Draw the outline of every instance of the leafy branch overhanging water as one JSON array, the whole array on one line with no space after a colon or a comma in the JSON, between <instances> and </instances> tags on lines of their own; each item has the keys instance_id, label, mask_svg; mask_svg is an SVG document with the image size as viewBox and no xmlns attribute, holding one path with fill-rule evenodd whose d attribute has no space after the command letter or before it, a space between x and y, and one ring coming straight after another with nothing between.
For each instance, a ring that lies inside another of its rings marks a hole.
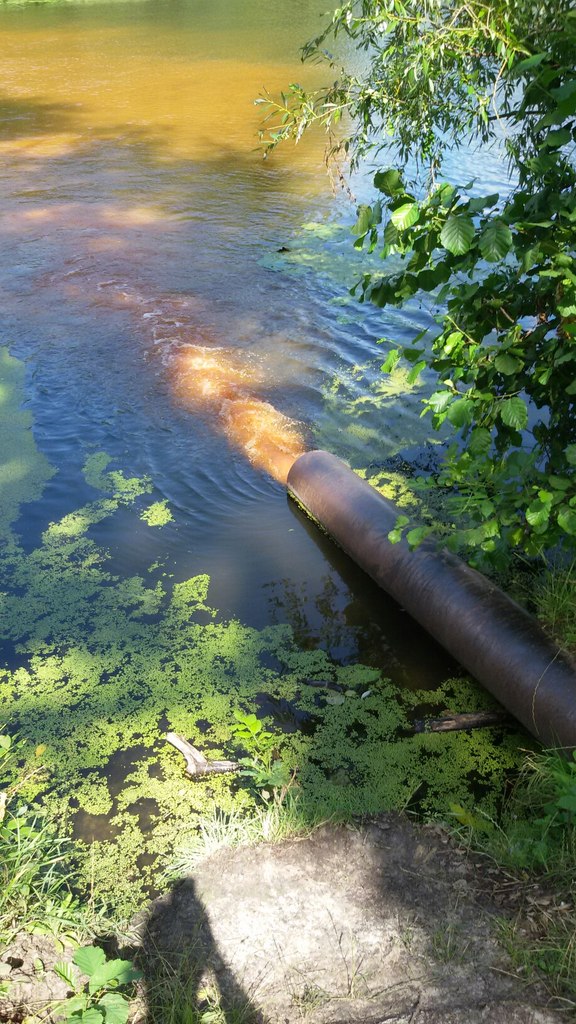
<instances>
[{"instance_id":1,"label":"leafy branch overhanging water","mask_svg":"<svg viewBox=\"0 0 576 1024\"><path fill-rule=\"evenodd\" d=\"M393 349L383 366L388 373L401 358L411 364L415 376L428 365L437 373L438 387L423 406L436 427L449 422L455 437L436 482L456 499L462 528L448 527L446 539L497 562L517 547L533 556L556 544L571 551L576 533L576 274L576 172L572 153L576 137L576 21L571 3L441 2L397 4L394 0L350 0L335 12L326 30L304 47L304 57L325 63L337 80L311 96L295 85L279 101L271 101L264 139L268 149L320 122L331 135L331 147L346 152L354 165L369 152L386 161L396 154L398 166L385 166L373 177L378 198L358 210L356 247L381 248L382 273L367 272L354 289L361 298L384 308L428 292L439 307L439 332L430 340L419 334L409 347ZM441 181L442 154L462 141L504 145L510 159L510 195L480 195L481 183ZM343 39L352 55L346 67L326 48L329 38ZM409 181L411 163L429 172L426 194ZM349 116L352 128L337 140L334 134Z\"/></svg>"}]
</instances>

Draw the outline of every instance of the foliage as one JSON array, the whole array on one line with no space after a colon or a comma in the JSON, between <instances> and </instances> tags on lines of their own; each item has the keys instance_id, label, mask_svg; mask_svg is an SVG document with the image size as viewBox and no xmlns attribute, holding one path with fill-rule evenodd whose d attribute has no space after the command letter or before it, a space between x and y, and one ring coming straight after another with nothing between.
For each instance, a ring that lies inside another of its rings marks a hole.
<instances>
[{"instance_id":1,"label":"foliage","mask_svg":"<svg viewBox=\"0 0 576 1024\"><path fill-rule=\"evenodd\" d=\"M261 721L253 714L244 714L235 712L236 724L231 731L236 738L242 741L250 756L240 759L239 763L243 766L240 774L250 779L254 787L265 801L273 799L277 802L282 803L294 778L289 766L278 756L279 737L265 729Z\"/></svg>"},{"instance_id":2,"label":"foliage","mask_svg":"<svg viewBox=\"0 0 576 1024\"><path fill-rule=\"evenodd\" d=\"M289 96L271 103L266 141L268 148L289 137L297 139L310 124L320 121L332 134L347 114L350 129L331 145L346 151L354 164L370 150L399 156L402 166L386 166L374 175L378 201L358 208L356 247L381 248L383 273L367 272L357 286L357 295L380 306L400 305L415 294L428 293L444 310L431 343L418 336L409 348L391 350L382 369L390 373L402 357L412 366L413 380L427 365L438 375L439 387L424 403L435 427L448 422L459 437L449 450L437 482L451 494L463 525L450 540L497 558L516 546L533 555L552 545L572 547L576 533L576 277L572 264L576 247L576 175L571 151L576 138L576 18L569 0L469 2L431 0L425 6L417 0L349 0L334 13L330 27L305 47L304 56L324 61L339 74L333 85L310 96L294 85ZM510 194L478 196L472 183L456 186L436 180L443 153L462 141L503 144L511 161ZM352 70L342 68L324 46L329 35L353 44ZM430 170L426 194L407 180L409 158Z\"/></svg>"},{"instance_id":3,"label":"foliage","mask_svg":"<svg viewBox=\"0 0 576 1024\"><path fill-rule=\"evenodd\" d=\"M572 654L576 654L576 561L567 566L553 565L546 568L533 584L531 594L539 619L557 641Z\"/></svg>"},{"instance_id":4,"label":"foliage","mask_svg":"<svg viewBox=\"0 0 576 1024\"><path fill-rule=\"evenodd\" d=\"M533 922L530 929L523 928L522 918L502 926L502 937L513 960L526 976L543 975L551 992L575 1003L576 995L576 888L575 880L576 854L576 752L569 757L556 749L529 754L498 820L464 811L456 816L468 830L474 844L519 878L519 890L526 902L525 909ZM530 895L541 879L545 888L535 898Z\"/></svg>"},{"instance_id":5,"label":"foliage","mask_svg":"<svg viewBox=\"0 0 576 1024\"><path fill-rule=\"evenodd\" d=\"M140 518L150 526L155 527L161 527L172 521L173 517L168 506L167 500L163 500L152 504L142 512Z\"/></svg>"},{"instance_id":6,"label":"foliage","mask_svg":"<svg viewBox=\"0 0 576 1024\"><path fill-rule=\"evenodd\" d=\"M73 964L62 962L55 965L55 971L69 986L76 993L60 1005L65 1014L65 1020L71 1024L126 1024L130 1010L130 1002L127 993L119 990L130 986L142 976L135 970L131 961L107 958L103 950L99 946L91 945L76 949L73 959ZM77 967L88 979L86 983L80 981L73 965Z\"/></svg>"},{"instance_id":7,"label":"foliage","mask_svg":"<svg viewBox=\"0 0 576 1024\"><path fill-rule=\"evenodd\" d=\"M218 967L209 964L210 953L200 928L196 929L192 923L186 935L186 941L181 951L170 950L169 954L155 943L151 936L147 934L146 949L140 951L138 962L142 964L146 981L145 1006L147 1024L254 1024L262 1018L254 1009L249 998L240 991L230 992L229 988L220 984Z\"/></svg>"},{"instance_id":8,"label":"foliage","mask_svg":"<svg viewBox=\"0 0 576 1024\"><path fill-rule=\"evenodd\" d=\"M513 793L504 810L502 823L507 845L506 856L510 864L525 868L538 868L546 871L548 877L565 875L572 878L576 861L576 753L567 758L561 751L550 750L532 754L526 759Z\"/></svg>"},{"instance_id":9,"label":"foliage","mask_svg":"<svg viewBox=\"0 0 576 1024\"><path fill-rule=\"evenodd\" d=\"M20 931L30 931L37 934L67 935L85 925L85 917L69 886L70 868L66 866L65 856L69 852L69 844L57 836L53 821L36 809L32 809L18 797L19 791L42 773L40 762L44 749L41 744L36 747L32 767L21 769L21 760L25 752L25 742L0 733L0 869L0 941L8 945Z\"/></svg>"}]
</instances>

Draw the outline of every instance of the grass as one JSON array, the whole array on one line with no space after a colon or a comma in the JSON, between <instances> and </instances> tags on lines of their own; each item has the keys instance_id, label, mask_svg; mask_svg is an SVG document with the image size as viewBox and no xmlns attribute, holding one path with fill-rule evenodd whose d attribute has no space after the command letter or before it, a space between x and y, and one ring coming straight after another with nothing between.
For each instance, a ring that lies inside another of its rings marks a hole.
<instances>
[{"instance_id":1,"label":"grass","mask_svg":"<svg viewBox=\"0 0 576 1024\"><path fill-rule=\"evenodd\" d=\"M42 771L40 759L43 751L39 746L36 752L38 764L25 772L19 767L24 743L0 733L0 943L8 947L22 931L65 936L87 933L90 909L82 907L72 891L73 872L67 859L71 851L70 843L58 837L55 825L47 816L27 805L19 796L20 789L29 781L31 776Z\"/></svg>"},{"instance_id":2,"label":"grass","mask_svg":"<svg viewBox=\"0 0 576 1024\"><path fill-rule=\"evenodd\" d=\"M572 655L576 655L576 560L566 566L549 566L537 580L533 596L536 606L538 616L545 627Z\"/></svg>"},{"instance_id":3,"label":"grass","mask_svg":"<svg viewBox=\"0 0 576 1024\"><path fill-rule=\"evenodd\" d=\"M528 980L542 979L550 994L564 1006L576 1010L576 754L569 758L562 751L546 750L528 754L519 777L504 807L499 821L485 821L482 828L469 828L469 838L473 846L485 853L516 881L516 909L514 919L501 922L500 937L519 975Z\"/></svg>"},{"instance_id":4,"label":"grass","mask_svg":"<svg viewBox=\"0 0 576 1024\"><path fill-rule=\"evenodd\" d=\"M200 823L196 837L180 850L169 872L169 877L178 877L190 873L200 861L222 849L231 849L265 842L276 843L292 838L308 836L317 828L326 823L326 819L302 811L297 794L290 792L281 799L273 798L265 804L257 803L249 812L245 809L234 809L228 812L215 808L211 815L205 817Z\"/></svg>"},{"instance_id":5,"label":"grass","mask_svg":"<svg viewBox=\"0 0 576 1024\"><path fill-rule=\"evenodd\" d=\"M560 1006L576 1010L576 755L568 756L566 750L542 750L527 753L522 768L497 820L488 818L480 812L470 815L464 837L462 829L458 834L476 849L486 854L510 876L510 887L517 893L515 917L501 921L500 938L520 976L528 980L540 979ZM549 564L537 575L530 571L527 585L525 570L514 582L520 589L519 599L531 607L548 633L572 656L576 656L576 564L576 560L568 564Z\"/></svg>"},{"instance_id":6,"label":"grass","mask_svg":"<svg viewBox=\"0 0 576 1024\"><path fill-rule=\"evenodd\" d=\"M518 928L517 943L508 943L509 949L528 975L543 974L550 991L576 1007L576 754L569 759L557 750L529 755L505 815L503 830L508 842L502 853L513 867L515 863L534 876L541 876L552 897L551 902L534 902L530 908L534 931L522 934Z\"/></svg>"},{"instance_id":7,"label":"grass","mask_svg":"<svg viewBox=\"0 0 576 1024\"><path fill-rule=\"evenodd\" d=\"M144 941L144 951L137 960L144 973L143 990L135 1008L131 1024L216 1024L255 1024L259 1018L248 994L229 981L228 971L222 972L210 963L210 953L203 940L200 927L197 934L188 935L185 947L181 952L171 951L170 955L156 947L148 934Z\"/></svg>"},{"instance_id":8,"label":"grass","mask_svg":"<svg viewBox=\"0 0 576 1024\"><path fill-rule=\"evenodd\" d=\"M461 964L465 962L469 942L459 928L451 921L446 926L433 932L431 936L431 954L436 961L442 964Z\"/></svg>"}]
</instances>

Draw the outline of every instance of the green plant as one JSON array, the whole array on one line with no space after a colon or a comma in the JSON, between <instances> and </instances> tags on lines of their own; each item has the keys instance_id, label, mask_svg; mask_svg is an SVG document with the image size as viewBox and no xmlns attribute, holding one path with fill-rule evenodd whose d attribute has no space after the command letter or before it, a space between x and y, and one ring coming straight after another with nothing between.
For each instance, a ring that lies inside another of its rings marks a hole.
<instances>
[{"instance_id":1,"label":"green plant","mask_svg":"<svg viewBox=\"0 0 576 1024\"><path fill-rule=\"evenodd\" d=\"M576 1006L576 756L567 757L562 750L530 752L497 820L470 813L459 807L453 811L465 829L467 841L506 869L508 886L516 885L518 891L516 919L501 922L501 938L514 963L526 977L544 976L550 992ZM527 916L530 921L530 928L523 927Z\"/></svg>"},{"instance_id":2,"label":"green plant","mask_svg":"<svg viewBox=\"0 0 576 1024\"><path fill-rule=\"evenodd\" d=\"M34 760L30 768L22 768L21 763L26 750L25 742L0 733L0 828L0 940L8 945L20 931L28 931L42 934L65 935L75 934L86 927L86 916L72 892L70 884L72 872L65 859L70 850L70 843L57 836L54 822L39 810L30 808L19 796L20 791L42 772L40 760L45 748L41 745L36 747Z\"/></svg>"},{"instance_id":3,"label":"green plant","mask_svg":"<svg viewBox=\"0 0 576 1024\"><path fill-rule=\"evenodd\" d=\"M64 1012L66 1021L72 1024L126 1024L130 1010L130 1000L126 992L119 990L128 988L141 977L140 972L136 971L131 961L107 958L103 950L97 946L91 945L76 949L72 963L62 962L55 965L54 970L69 986L75 993L71 998L60 1004L59 1009ZM89 978L86 983L82 983L73 965Z\"/></svg>"},{"instance_id":4,"label":"green plant","mask_svg":"<svg viewBox=\"0 0 576 1024\"><path fill-rule=\"evenodd\" d=\"M431 935L430 944L432 957L441 964L453 963L462 964L466 958L466 953L470 944L455 923L450 921L444 927L436 929Z\"/></svg>"},{"instance_id":5,"label":"green plant","mask_svg":"<svg viewBox=\"0 0 576 1024\"><path fill-rule=\"evenodd\" d=\"M547 567L532 587L531 596L535 604L538 617L551 634L570 652L576 653L576 561L567 566L552 565Z\"/></svg>"},{"instance_id":6,"label":"green plant","mask_svg":"<svg viewBox=\"0 0 576 1024\"><path fill-rule=\"evenodd\" d=\"M537 910L537 920L532 909L535 932L531 935L519 927L519 921L500 921L499 937L513 963L525 979L544 981L550 991L561 1003L566 1010L576 1009L576 923L572 905L559 900Z\"/></svg>"},{"instance_id":7,"label":"green plant","mask_svg":"<svg viewBox=\"0 0 576 1024\"><path fill-rule=\"evenodd\" d=\"M245 714L234 712L237 724L231 730L236 738L241 741L249 752L249 756L240 759L239 763L243 766L240 774L251 780L252 784L265 801L272 799L281 803L284 799L293 781L293 775L288 767L278 755L279 737L265 729L261 721L253 713Z\"/></svg>"},{"instance_id":8,"label":"green plant","mask_svg":"<svg viewBox=\"0 0 576 1024\"><path fill-rule=\"evenodd\" d=\"M428 482L444 489L453 512L445 526L446 540L492 561L505 561L514 546L534 556L556 544L572 551L576 534L576 299L576 171L572 152L576 136L576 19L571 0L492 0L428 0L346 0L320 35L305 46L303 56L325 63L336 80L312 95L295 85L277 102L267 97L270 119L263 135L268 149L287 138L298 140L311 123L320 123L328 130L331 149L344 151L354 164L370 151L398 157L398 165L387 164L374 176L375 202L360 206L354 230L357 248L380 249L384 261L381 272L367 271L355 289L361 301L397 306L425 293L439 310L437 329L419 335L403 350L391 343L382 369L389 374L404 358L413 382L427 366L439 382L424 406L435 427L450 425L457 439L447 452L440 474ZM474 182L451 184L437 180L444 153L462 141L503 145L510 161L510 185L505 194L479 195ZM428 523L408 531L409 544L418 544L430 529ZM353 61L341 67L338 47L326 47L328 37L348 42L340 51ZM398 540L409 524L404 516L390 539Z\"/></svg>"},{"instance_id":9,"label":"green plant","mask_svg":"<svg viewBox=\"0 0 576 1024\"><path fill-rule=\"evenodd\" d=\"M206 952L200 932L196 935L193 930L187 937L185 951L176 953L172 950L169 955L152 942L147 948L144 958L146 985L145 999L146 1021L150 1024L254 1024L260 1017L253 1008L249 995L241 991L222 993L217 970L208 965Z\"/></svg>"},{"instance_id":10,"label":"green plant","mask_svg":"<svg viewBox=\"0 0 576 1024\"><path fill-rule=\"evenodd\" d=\"M451 814L464 830L461 835L471 838L475 846L484 850L500 863L512 869L546 872L548 879L572 878L576 861L576 752L567 758L563 751L547 750L527 754L517 779L497 819L480 812L473 812L457 804L451 804Z\"/></svg>"},{"instance_id":11,"label":"green plant","mask_svg":"<svg viewBox=\"0 0 576 1024\"><path fill-rule=\"evenodd\" d=\"M509 858L519 866L545 869L548 876L571 878L576 864L576 753L569 758L561 751L550 750L531 754L527 758L513 792L504 810L502 826L509 841Z\"/></svg>"}]
</instances>

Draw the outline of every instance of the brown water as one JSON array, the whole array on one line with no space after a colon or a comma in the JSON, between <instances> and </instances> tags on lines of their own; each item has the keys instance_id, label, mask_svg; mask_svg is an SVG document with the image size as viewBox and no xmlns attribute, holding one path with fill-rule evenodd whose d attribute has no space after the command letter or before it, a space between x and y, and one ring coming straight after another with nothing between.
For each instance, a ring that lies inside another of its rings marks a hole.
<instances>
[{"instance_id":1,"label":"brown water","mask_svg":"<svg viewBox=\"0 0 576 1024\"><path fill-rule=\"evenodd\" d=\"M17 528L31 546L48 523L93 496L80 471L88 453L104 449L129 474L150 474L158 497L168 499L176 520L156 535L137 520L95 528L94 535L112 551L114 572L130 574L161 558L177 579L206 571L211 577L210 604L255 626L289 621L299 644L325 646L335 658L375 663L409 684L435 681L447 673L448 663L433 644L288 504L282 484L291 460L308 446L329 447L358 466L374 464L424 439L419 394L385 392L382 410L370 402L382 358L381 335L406 340L430 320L418 306L389 316L351 304L346 290L356 276L350 234L336 225L354 215L345 198L335 196L323 168L323 137L314 136L263 161L255 138L262 111L253 101L265 88L276 91L294 79L313 81L314 69L301 70L297 47L317 29L319 8L305 0L218 0L207 5L191 0L8 7L0 11L0 234L4 259L0 277L4 342L28 365L28 393L38 444L58 471L46 488L42 501L27 508ZM350 413L364 402L360 432ZM485 179L499 173L496 159L487 162ZM342 402L328 400L342 389Z\"/></svg>"}]
</instances>

